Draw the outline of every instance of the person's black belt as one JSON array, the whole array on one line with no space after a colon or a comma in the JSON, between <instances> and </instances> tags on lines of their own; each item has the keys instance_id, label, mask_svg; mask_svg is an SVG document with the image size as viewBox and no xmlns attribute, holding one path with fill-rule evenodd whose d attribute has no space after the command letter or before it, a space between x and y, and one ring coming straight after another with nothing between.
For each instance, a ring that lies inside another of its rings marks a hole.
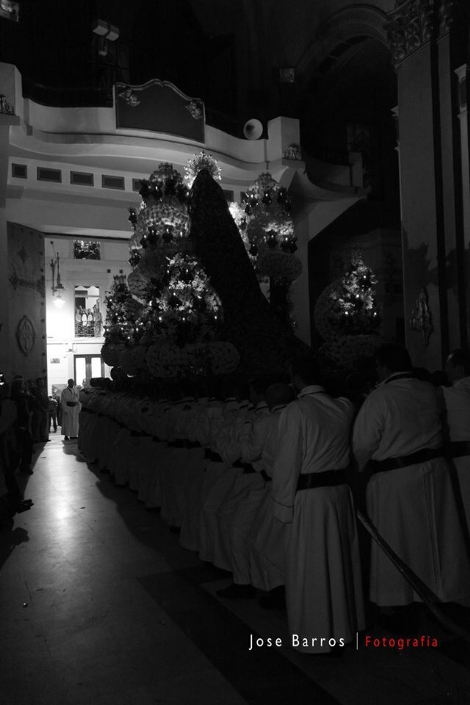
<instances>
[{"instance_id":1,"label":"person's black belt","mask_svg":"<svg viewBox=\"0 0 470 705\"><path fill-rule=\"evenodd\" d=\"M189 449L199 448L200 447L200 443L197 441L191 441L187 440L186 443L186 448Z\"/></svg>"},{"instance_id":2,"label":"person's black belt","mask_svg":"<svg viewBox=\"0 0 470 705\"><path fill-rule=\"evenodd\" d=\"M243 469L243 474L250 474L258 472L261 476L265 482L270 482L272 477L269 477L265 470L257 471L251 463L245 463L239 460L233 463L231 467Z\"/></svg>"},{"instance_id":3,"label":"person's black belt","mask_svg":"<svg viewBox=\"0 0 470 705\"><path fill-rule=\"evenodd\" d=\"M445 456L444 449L441 447L436 449L426 448L411 454L387 459L381 461L373 460L369 461L369 466L372 472L375 473L387 471L406 467L422 463Z\"/></svg>"},{"instance_id":4,"label":"person's black belt","mask_svg":"<svg viewBox=\"0 0 470 705\"><path fill-rule=\"evenodd\" d=\"M448 453L452 458L456 458L464 456L470 456L470 441L453 441L448 444Z\"/></svg>"},{"instance_id":5,"label":"person's black belt","mask_svg":"<svg viewBox=\"0 0 470 705\"><path fill-rule=\"evenodd\" d=\"M316 473L300 474L297 485L297 491L321 487L336 486L346 484L345 471L344 469L332 470Z\"/></svg>"}]
</instances>

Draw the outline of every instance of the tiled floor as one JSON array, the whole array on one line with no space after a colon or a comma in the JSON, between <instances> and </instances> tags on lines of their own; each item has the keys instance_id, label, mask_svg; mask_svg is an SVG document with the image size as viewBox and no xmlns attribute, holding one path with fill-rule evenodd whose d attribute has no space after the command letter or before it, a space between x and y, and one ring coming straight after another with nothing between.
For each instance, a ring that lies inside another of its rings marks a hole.
<instances>
[{"instance_id":1,"label":"tiled floor","mask_svg":"<svg viewBox=\"0 0 470 705\"><path fill-rule=\"evenodd\" d=\"M228 576L202 565L196 555L179 547L177 535L170 532L156 512L147 512L130 489L115 487L108 476L89 468L79 456L75 442L64 443L61 436L52 433L50 443L39 448L33 475L27 479L26 495L35 501L33 509L16 517L12 530L0 533L0 705L125 705L172 704L237 705L329 704L354 705L468 705L470 701L470 651L468 643L452 638L430 622L423 624L423 633L439 636L440 649L370 649L360 644L358 650L348 649L341 660L305 656L289 648L283 613L262 612L255 601L221 601L214 595L217 588L230 582ZM279 649L248 650L250 636L281 636L285 645Z\"/></svg>"}]
</instances>

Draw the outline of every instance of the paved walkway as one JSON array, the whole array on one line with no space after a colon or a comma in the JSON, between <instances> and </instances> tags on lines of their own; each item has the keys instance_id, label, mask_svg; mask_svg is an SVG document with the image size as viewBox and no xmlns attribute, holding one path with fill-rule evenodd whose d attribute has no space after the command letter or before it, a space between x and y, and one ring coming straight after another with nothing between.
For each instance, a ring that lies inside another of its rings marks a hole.
<instances>
[{"instance_id":1,"label":"paved walkway","mask_svg":"<svg viewBox=\"0 0 470 705\"><path fill-rule=\"evenodd\" d=\"M439 636L440 648L366 648L361 634L358 650L348 648L342 660L305 656L290 649L284 613L263 612L255 601L221 601L215 595L216 589L231 582L227 574L203 566L196 555L181 548L176 534L171 533L155 511L148 512L129 489L115 487L108 475L100 474L81 459L75 442L64 442L62 436L51 434L51 441L37 450L33 476L18 478L27 485L25 496L34 500L34 508L16 517L12 530L0 532L0 701L1 705L149 705L154 703L173 705L283 705L287 703L325 705L468 705L470 701L470 645L450 637L430 622L424 625L426 635ZM249 648L251 638L282 637L283 648Z\"/></svg>"}]
</instances>

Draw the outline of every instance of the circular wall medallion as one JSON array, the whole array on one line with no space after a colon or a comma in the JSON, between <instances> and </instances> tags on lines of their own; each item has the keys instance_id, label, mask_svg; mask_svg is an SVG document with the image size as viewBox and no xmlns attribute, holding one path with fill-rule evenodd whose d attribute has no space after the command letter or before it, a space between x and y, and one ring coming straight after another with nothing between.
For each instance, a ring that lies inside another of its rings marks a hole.
<instances>
[{"instance_id":1,"label":"circular wall medallion","mask_svg":"<svg viewBox=\"0 0 470 705\"><path fill-rule=\"evenodd\" d=\"M22 353L26 356L28 356L34 346L36 336L33 324L32 323L28 316L24 315L20 320L17 327L16 334L18 345Z\"/></svg>"}]
</instances>

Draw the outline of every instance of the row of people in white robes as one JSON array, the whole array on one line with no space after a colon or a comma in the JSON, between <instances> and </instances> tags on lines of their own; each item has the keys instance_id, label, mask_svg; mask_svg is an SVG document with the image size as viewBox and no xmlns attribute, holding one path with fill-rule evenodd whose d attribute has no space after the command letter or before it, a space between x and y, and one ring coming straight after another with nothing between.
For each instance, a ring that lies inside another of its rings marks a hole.
<instances>
[{"instance_id":1,"label":"row of people in white robes","mask_svg":"<svg viewBox=\"0 0 470 705\"><path fill-rule=\"evenodd\" d=\"M309 652L327 652L337 643L348 643L364 625L359 553L352 496L345 482L296 491L299 475L341 469L349 463L349 430L354 410L347 400L335 401L321 389L305 388L297 416L287 416L279 427L285 405L293 399L293 391L286 385L276 384L267 391L268 403L259 395L253 397L253 402L231 398L225 400L184 398L173 403L89 390L82 398L83 410L80 428L80 449L89 461L97 461L100 467L108 469L118 484L129 483L148 507L161 507L162 518L171 526L180 527L180 545L198 552L201 559L233 573L236 596L255 587L267 591L286 585L289 626L291 633L299 637L299 649ZM317 431L314 439L307 433L306 444L313 444L305 462L299 462L293 473L292 449L300 440L296 424L304 417L306 424L312 427L312 412ZM331 444L331 433L340 442Z\"/></svg>"},{"instance_id":2,"label":"row of people in white robes","mask_svg":"<svg viewBox=\"0 0 470 705\"><path fill-rule=\"evenodd\" d=\"M368 397L354 422L354 407L345 399L332 399L321 386L297 375L298 399L283 409L288 398L271 397L269 406L259 397L252 406L248 401L185 398L173 403L91 391L86 401L80 443L86 457L109 469L118 484L128 483L150 507L162 507L162 517L172 526L180 526L180 541L183 547L199 552L200 558L232 572L240 597L250 586L269 591L285 583L290 632L306 638L305 651L316 652L325 650L308 644L315 635L348 642L364 624L357 533L351 494L340 473L349 463L349 436L353 425L353 450L361 470L371 458L381 467L368 481L367 509L380 534L442 601L459 601L467 599L470 573L448 465L442 454L442 422L436 393L432 386L414 379L408 369L392 369L383 364L380 385ZM370 599L380 607L406 605L421 599L377 546L372 547ZM452 441L469 441L467 423L457 423L470 408L465 380L444 392ZM398 459L407 463L402 467L387 467L387 462ZM470 451L456 466L467 468ZM461 492L468 500L464 474Z\"/></svg>"},{"instance_id":3,"label":"row of people in white robes","mask_svg":"<svg viewBox=\"0 0 470 705\"><path fill-rule=\"evenodd\" d=\"M268 428L274 432L280 411L284 404L274 397L269 410L266 402L259 398L255 406L248 399L237 401L234 397L223 400L187 397L174 402L163 400L157 402L125 393L111 393L91 388L81 393L82 408L79 443L80 450L88 460L109 471L117 485L129 484L148 508L161 507L161 517L171 526L180 528L180 541L183 547L198 552L202 560L209 561L226 570L232 570L232 556L236 556L234 572L236 583L250 583L267 590L284 582L278 567L268 564L266 571L272 578L264 577L262 571L254 578L249 574L248 559L238 545L245 540L249 525L261 504L269 506L271 457L260 460L264 438L268 435ZM281 384L279 390L291 399L289 388ZM232 516L239 506L244 506L235 522ZM279 541L271 541L279 553Z\"/></svg>"}]
</instances>

